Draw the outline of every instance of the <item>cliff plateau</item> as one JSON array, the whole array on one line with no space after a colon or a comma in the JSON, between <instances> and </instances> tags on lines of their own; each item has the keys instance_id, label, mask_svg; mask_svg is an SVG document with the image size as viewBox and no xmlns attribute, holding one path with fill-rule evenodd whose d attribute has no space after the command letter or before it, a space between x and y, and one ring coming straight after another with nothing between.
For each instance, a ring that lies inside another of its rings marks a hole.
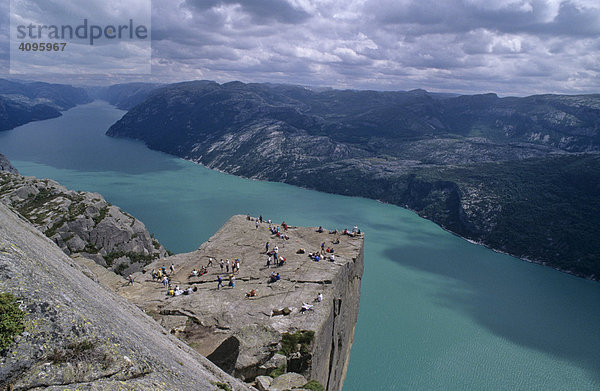
<instances>
[{"instance_id":1,"label":"cliff plateau","mask_svg":"<svg viewBox=\"0 0 600 391\"><path fill-rule=\"evenodd\" d=\"M99 274L99 281L142 308L173 334L178 336L229 373L248 382L256 381L265 390L273 379L264 376L278 370L301 374L307 379L316 380L328 390L341 390L345 376L357 318L360 296L360 285L363 269L363 234L353 236L315 232L316 228L287 227L279 230L289 236L289 240L281 239L271 233L267 222L259 223L244 216L234 216L213 236L196 251L169 257L164 261L157 261L147 266L144 273L138 273L132 286L117 284L109 275ZM167 289L160 280L152 277L152 270L159 271L163 265L168 269L170 263L174 264L175 272L169 276L172 288L193 288L192 293L175 296L167 295ZM322 243L334 250L335 260L312 261L307 252L318 252ZM278 267L273 263L268 268L265 244L268 240L271 250L278 246L279 255L286 258L285 264ZM240 270L234 273L235 287L228 286L228 281L235 258L240 260ZM212 263L204 275L193 276L192 272L206 266L212 257ZM229 260L229 273L220 266L220 259ZM223 277L225 287L217 289L217 276ZM271 272L280 274L281 280L270 281ZM313 307L307 310L301 310L305 303ZM323 301L316 301L319 292L323 295Z\"/></svg>"}]
</instances>

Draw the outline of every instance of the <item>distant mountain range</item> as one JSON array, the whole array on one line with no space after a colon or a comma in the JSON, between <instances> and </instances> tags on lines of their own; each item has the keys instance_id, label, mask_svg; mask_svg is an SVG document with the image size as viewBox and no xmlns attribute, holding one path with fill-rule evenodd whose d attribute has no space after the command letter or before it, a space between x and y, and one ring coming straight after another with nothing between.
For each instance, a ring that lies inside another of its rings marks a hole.
<instances>
[{"instance_id":1,"label":"distant mountain range","mask_svg":"<svg viewBox=\"0 0 600 391\"><path fill-rule=\"evenodd\" d=\"M108 136L141 139L150 147L240 176L283 182L327 192L368 197L410 208L457 234L520 257L547 264L568 272L594 279L600 278L600 242L595 237L600 220L600 95L540 95L521 98L501 98L493 94L462 96L429 93L425 91L387 92L322 89L318 90L289 85L229 83L221 85L207 80L144 89L139 96L132 88L121 87L118 95L136 97L140 102L107 131Z\"/></svg>"},{"instance_id":2,"label":"distant mountain range","mask_svg":"<svg viewBox=\"0 0 600 391\"><path fill-rule=\"evenodd\" d=\"M0 131L14 128L32 121L54 118L60 116L60 112L80 104L87 103L92 100L84 89L61 84L52 84L40 82L19 82L0 79Z\"/></svg>"}]
</instances>

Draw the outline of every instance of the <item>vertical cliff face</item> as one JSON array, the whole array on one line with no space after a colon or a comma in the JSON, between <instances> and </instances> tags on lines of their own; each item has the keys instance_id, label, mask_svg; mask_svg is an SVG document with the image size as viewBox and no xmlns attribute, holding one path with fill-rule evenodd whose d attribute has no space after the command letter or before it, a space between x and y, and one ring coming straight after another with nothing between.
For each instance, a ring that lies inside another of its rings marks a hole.
<instances>
[{"instance_id":1,"label":"vertical cliff face","mask_svg":"<svg viewBox=\"0 0 600 391\"><path fill-rule=\"evenodd\" d=\"M50 389L123 390L219 390L219 382L236 390L244 390L249 388L221 371L203 357L172 336L137 308L85 276L80 268L53 243L32 226L0 203L0 265L1 295L13 297L23 315L23 326L7 337L5 328L1 329L3 342L8 337L9 343L0 353L0 388L13 390Z\"/></svg>"},{"instance_id":2,"label":"vertical cliff face","mask_svg":"<svg viewBox=\"0 0 600 391\"><path fill-rule=\"evenodd\" d=\"M151 314L158 322L227 372L249 383L262 381L260 388L267 390L271 381L275 390L279 387L269 375L275 376L274 370L303 375L299 379L319 381L327 390L337 391L341 389L344 381L359 308L361 279L363 270L363 234L355 236L317 232L316 228L289 227L287 231L279 225L279 231L288 235L289 239L278 238L269 231L267 223L258 223L243 216L234 216L212 237L196 251L167 258L166 267L173 263L176 271L169 276L172 287L193 288L191 293L178 296L167 296L167 289L158 281L152 279L150 270L159 270L164 263L159 260L146 267L146 273L136 275L136 285L116 287L117 292ZM265 245L268 240L271 251L277 246L279 255L286 258L285 265L267 267ZM325 252L326 259L316 262L307 253L319 251L323 242L325 248L334 248L335 260L328 260L330 253ZM228 281L235 258L240 259L240 271L235 273L235 287L228 287ZM213 261L206 274L195 276L192 271L208 264L211 257ZM115 287L108 278L100 276L99 280L107 286ZM229 271L219 265L220 259L229 260ZM270 274L279 272L281 279L271 283ZM225 287L217 289L217 276L224 280ZM324 296L322 301L315 300L320 292ZM247 297L253 290L255 295Z\"/></svg>"},{"instance_id":3,"label":"vertical cliff face","mask_svg":"<svg viewBox=\"0 0 600 391\"><path fill-rule=\"evenodd\" d=\"M318 379L329 391L341 390L344 382L350 355L358 313L360 297L360 291L364 260L364 248L361 247L355 259L345 264L338 274L333 295L330 299L332 303L328 319L322 323L322 328L316 332L312 356L311 378Z\"/></svg>"}]
</instances>

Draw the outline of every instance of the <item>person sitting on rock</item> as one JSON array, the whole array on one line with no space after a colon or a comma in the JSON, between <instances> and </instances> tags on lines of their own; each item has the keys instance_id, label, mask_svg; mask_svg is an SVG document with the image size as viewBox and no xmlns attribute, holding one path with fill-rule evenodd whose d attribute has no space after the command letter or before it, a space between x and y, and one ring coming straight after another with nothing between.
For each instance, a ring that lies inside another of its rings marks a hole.
<instances>
[{"instance_id":1,"label":"person sitting on rock","mask_svg":"<svg viewBox=\"0 0 600 391\"><path fill-rule=\"evenodd\" d=\"M321 292L319 292L315 300L317 302L322 302L323 298L323 296Z\"/></svg>"},{"instance_id":2,"label":"person sitting on rock","mask_svg":"<svg viewBox=\"0 0 600 391\"><path fill-rule=\"evenodd\" d=\"M252 289L252 290L246 293L245 296L246 298L255 297L258 295L256 290L254 289Z\"/></svg>"},{"instance_id":3,"label":"person sitting on rock","mask_svg":"<svg viewBox=\"0 0 600 391\"><path fill-rule=\"evenodd\" d=\"M322 226L319 226L316 232L321 233L324 231Z\"/></svg>"},{"instance_id":4,"label":"person sitting on rock","mask_svg":"<svg viewBox=\"0 0 600 391\"><path fill-rule=\"evenodd\" d=\"M332 254L329 256L329 260L332 262L336 261L335 260L335 256L336 255Z\"/></svg>"},{"instance_id":5,"label":"person sitting on rock","mask_svg":"<svg viewBox=\"0 0 600 391\"><path fill-rule=\"evenodd\" d=\"M335 244L339 244L340 242L340 240L338 239L336 239L331 243Z\"/></svg>"},{"instance_id":6,"label":"person sitting on rock","mask_svg":"<svg viewBox=\"0 0 600 391\"><path fill-rule=\"evenodd\" d=\"M281 278L279 273L276 274L272 272L270 278L270 282L273 283L280 280Z\"/></svg>"},{"instance_id":7,"label":"person sitting on rock","mask_svg":"<svg viewBox=\"0 0 600 391\"><path fill-rule=\"evenodd\" d=\"M188 278L189 278L193 277L198 276L199 272L194 268L191 272Z\"/></svg>"}]
</instances>

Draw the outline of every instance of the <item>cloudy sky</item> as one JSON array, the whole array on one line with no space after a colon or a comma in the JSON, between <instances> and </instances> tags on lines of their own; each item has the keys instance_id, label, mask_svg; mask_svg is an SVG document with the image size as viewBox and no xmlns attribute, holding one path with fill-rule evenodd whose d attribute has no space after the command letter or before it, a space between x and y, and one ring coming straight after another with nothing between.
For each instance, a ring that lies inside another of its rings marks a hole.
<instances>
[{"instance_id":1,"label":"cloudy sky","mask_svg":"<svg viewBox=\"0 0 600 391\"><path fill-rule=\"evenodd\" d=\"M423 88L428 90L465 93L496 92L501 95L524 95L538 93L600 93L600 1L594 0L242 0L152 0L152 73L148 75L119 75L109 71L102 75L44 75L31 78L64 82L101 83L144 80L166 82L199 79L253 82L278 82L340 88L399 90ZM0 55L1 77L9 77L9 0L0 0ZM39 0L45 2L79 3L110 14L129 0ZM86 55L86 61L113 64L118 58L105 50L97 59Z\"/></svg>"}]
</instances>

